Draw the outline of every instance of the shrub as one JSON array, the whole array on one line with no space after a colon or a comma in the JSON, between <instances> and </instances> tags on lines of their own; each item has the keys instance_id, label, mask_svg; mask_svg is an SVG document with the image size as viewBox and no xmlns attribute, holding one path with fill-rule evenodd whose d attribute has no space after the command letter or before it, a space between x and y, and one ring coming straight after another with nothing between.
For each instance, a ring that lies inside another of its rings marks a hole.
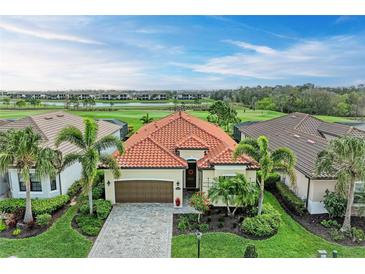
<instances>
[{"instance_id":1,"label":"shrub","mask_svg":"<svg viewBox=\"0 0 365 274\"><path fill-rule=\"evenodd\" d=\"M21 234L22 230L19 228L15 228L17 229L13 230L12 234L13 236L17 236Z\"/></svg>"},{"instance_id":2,"label":"shrub","mask_svg":"<svg viewBox=\"0 0 365 274\"><path fill-rule=\"evenodd\" d=\"M69 200L69 195L61 195L56 197L47 199L32 199L32 211L35 215L39 215L47 213L50 214L59 209L66 204ZM15 213L20 210L25 210L25 199L6 199L1 201L0 202L0 211L11 213Z\"/></svg>"},{"instance_id":3,"label":"shrub","mask_svg":"<svg viewBox=\"0 0 365 274\"><path fill-rule=\"evenodd\" d=\"M177 227L180 230L178 231L185 232L189 227L189 222L187 217L185 216L181 216L179 219L179 221Z\"/></svg>"},{"instance_id":4,"label":"shrub","mask_svg":"<svg viewBox=\"0 0 365 274\"><path fill-rule=\"evenodd\" d=\"M7 229L7 227L4 221L2 220L4 219L0 219L0 232L1 232Z\"/></svg>"},{"instance_id":5,"label":"shrub","mask_svg":"<svg viewBox=\"0 0 365 274\"><path fill-rule=\"evenodd\" d=\"M76 181L69 187L69 188L67 192L67 195L71 198L75 197L78 193L79 194L82 188L82 181L81 179Z\"/></svg>"},{"instance_id":6,"label":"shrub","mask_svg":"<svg viewBox=\"0 0 365 274\"><path fill-rule=\"evenodd\" d=\"M345 214L347 199L345 198L340 194L335 192L331 192L327 190L324 196L324 206L327 211L328 211L330 218L341 217L343 217Z\"/></svg>"},{"instance_id":7,"label":"shrub","mask_svg":"<svg viewBox=\"0 0 365 274\"><path fill-rule=\"evenodd\" d=\"M257 254L255 245L251 244L248 244L245 250L244 254L244 258L257 258L258 256L258 252Z\"/></svg>"},{"instance_id":8,"label":"shrub","mask_svg":"<svg viewBox=\"0 0 365 274\"><path fill-rule=\"evenodd\" d=\"M335 220L327 219L329 220L323 220L321 221L321 225L327 228L333 228L331 227L339 229L341 227L339 223L338 225L338 222Z\"/></svg>"},{"instance_id":9,"label":"shrub","mask_svg":"<svg viewBox=\"0 0 365 274\"><path fill-rule=\"evenodd\" d=\"M112 208L112 205L110 201L106 200L96 200L94 203L94 205L96 213L98 219L105 220L108 216Z\"/></svg>"},{"instance_id":10,"label":"shrub","mask_svg":"<svg viewBox=\"0 0 365 274\"><path fill-rule=\"evenodd\" d=\"M211 217L208 217L206 221L208 223L212 222L211 221Z\"/></svg>"},{"instance_id":11,"label":"shrub","mask_svg":"<svg viewBox=\"0 0 365 274\"><path fill-rule=\"evenodd\" d=\"M93 187L92 192L93 199L95 200L105 198L103 197L104 195L104 188L100 185Z\"/></svg>"},{"instance_id":12,"label":"shrub","mask_svg":"<svg viewBox=\"0 0 365 274\"><path fill-rule=\"evenodd\" d=\"M280 182L279 181L276 185L278 191L285 203L296 215L302 216L305 212L306 210L304 201L295 195L295 193L290 190L284 183Z\"/></svg>"},{"instance_id":13,"label":"shrub","mask_svg":"<svg viewBox=\"0 0 365 274\"><path fill-rule=\"evenodd\" d=\"M50 214L44 213L46 214L41 214L36 217L36 224L40 225L41 226L48 226L50 223L52 219L52 216Z\"/></svg>"},{"instance_id":14,"label":"shrub","mask_svg":"<svg viewBox=\"0 0 365 274\"><path fill-rule=\"evenodd\" d=\"M344 239L345 239L345 235L339 230L335 228L330 228L330 236L332 240L336 241L340 241Z\"/></svg>"},{"instance_id":15,"label":"shrub","mask_svg":"<svg viewBox=\"0 0 365 274\"><path fill-rule=\"evenodd\" d=\"M76 221L82 233L89 236L97 236L100 231L103 224L103 221L99 219L92 216L86 216L80 215L76 217Z\"/></svg>"},{"instance_id":16,"label":"shrub","mask_svg":"<svg viewBox=\"0 0 365 274\"><path fill-rule=\"evenodd\" d=\"M224 227L224 223L223 222L219 222L218 227L219 228L223 228Z\"/></svg>"},{"instance_id":17,"label":"shrub","mask_svg":"<svg viewBox=\"0 0 365 274\"><path fill-rule=\"evenodd\" d=\"M209 231L209 225L204 223L200 224L199 225L199 231L203 232L204 233Z\"/></svg>"},{"instance_id":18,"label":"shrub","mask_svg":"<svg viewBox=\"0 0 365 274\"><path fill-rule=\"evenodd\" d=\"M51 214L65 205L69 200L69 196L67 195L61 195L56 197L47 199L37 199L33 201L32 202L32 210L35 215L39 215L44 214L46 213Z\"/></svg>"},{"instance_id":19,"label":"shrub","mask_svg":"<svg viewBox=\"0 0 365 274\"><path fill-rule=\"evenodd\" d=\"M359 243L365 240L365 233L362 229L354 227L351 230L352 241L358 243Z\"/></svg>"},{"instance_id":20,"label":"shrub","mask_svg":"<svg viewBox=\"0 0 365 274\"><path fill-rule=\"evenodd\" d=\"M278 230L280 226L281 220L280 214L270 205L264 205L263 212L262 214L253 217L249 217L245 218L241 225L241 229L246 233L258 237L266 237L274 235Z\"/></svg>"},{"instance_id":21,"label":"shrub","mask_svg":"<svg viewBox=\"0 0 365 274\"><path fill-rule=\"evenodd\" d=\"M192 195L188 203L198 211L203 213L209 210L209 207L210 203L207 195L203 192L197 192Z\"/></svg>"},{"instance_id":22,"label":"shrub","mask_svg":"<svg viewBox=\"0 0 365 274\"><path fill-rule=\"evenodd\" d=\"M84 202L80 205L79 212L80 210L80 214L84 215L88 215L89 213L89 206L87 202Z\"/></svg>"},{"instance_id":23,"label":"shrub","mask_svg":"<svg viewBox=\"0 0 365 274\"><path fill-rule=\"evenodd\" d=\"M224 217L219 217L218 220L218 222L223 222L223 224L225 220Z\"/></svg>"}]
</instances>

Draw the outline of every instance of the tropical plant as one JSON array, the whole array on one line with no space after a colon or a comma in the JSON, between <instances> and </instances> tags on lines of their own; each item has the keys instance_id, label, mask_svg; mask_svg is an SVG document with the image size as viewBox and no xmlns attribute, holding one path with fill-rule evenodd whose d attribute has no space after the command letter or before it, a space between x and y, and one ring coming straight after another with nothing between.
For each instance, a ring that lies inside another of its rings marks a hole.
<instances>
[{"instance_id":1,"label":"tropical plant","mask_svg":"<svg viewBox=\"0 0 365 274\"><path fill-rule=\"evenodd\" d=\"M227 215L231 216L230 205L232 203L232 199L234 190L234 186L231 181L231 180L225 177L218 177L216 178L215 178L213 186L209 189L208 194L209 199L213 202L217 202L221 201L226 205L227 211Z\"/></svg>"},{"instance_id":2,"label":"tropical plant","mask_svg":"<svg viewBox=\"0 0 365 274\"><path fill-rule=\"evenodd\" d=\"M69 126L62 129L57 136L55 143L57 147L64 142L69 142L76 146L80 149L79 152L76 152L65 155L63 161L63 169L77 162L81 163L82 169L82 176L83 190L88 193L89 203L89 211L91 216L93 213L93 208L92 189L93 183L97 174L97 169L99 162L107 166L113 171L113 175L116 177L120 176L119 167L115 159L110 155L103 154L102 151L109 148L114 147L118 148L119 153L123 153L123 149L122 142L116 137L112 135L109 135L97 140L98 126L94 120L90 119L85 119L84 122L85 127L83 132L79 129L73 126Z\"/></svg>"},{"instance_id":3,"label":"tropical plant","mask_svg":"<svg viewBox=\"0 0 365 274\"><path fill-rule=\"evenodd\" d=\"M16 131L12 129L5 132L0 133L0 173L4 174L10 166L14 166L18 171L25 182L26 192L26 206L24 218L24 223L29 223L33 221L31 195L30 190L31 192L30 170L35 168L36 175L39 179L46 175L55 176L57 171L53 161L56 156L57 152L49 148L45 148L40 145L42 141L41 136L33 131L31 127L28 127L23 130Z\"/></svg>"},{"instance_id":4,"label":"tropical plant","mask_svg":"<svg viewBox=\"0 0 365 274\"><path fill-rule=\"evenodd\" d=\"M10 105L10 100L11 102L10 98L6 97L2 99L3 103L3 104L8 105Z\"/></svg>"},{"instance_id":5,"label":"tropical plant","mask_svg":"<svg viewBox=\"0 0 365 274\"><path fill-rule=\"evenodd\" d=\"M26 105L26 101L21 99L22 100L18 100L15 105L20 108L23 107L27 106Z\"/></svg>"},{"instance_id":6,"label":"tropical plant","mask_svg":"<svg viewBox=\"0 0 365 274\"><path fill-rule=\"evenodd\" d=\"M153 118L148 115L150 114L146 113L140 120L141 120L143 124L147 124L153 121Z\"/></svg>"},{"instance_id":7,"label":"tropical plant","mask_svg":"<svg viewBox=\"0 0 365 274\"><path fill-rule=\"evenodd\" d=\"M317 170L317 174L326 174L337 178L336 191L343 194L347 200L345 216L341 231L349 231L351 228L351 211L354 199L355 181L365 181L365 140L359 137L345 136L345 137L333 139L330 142L328 147L323 151L319 153L316 163Z\"/></svg>"},{"instance_id":8,"label":"tropical plant","mask_svg":"<svg viewBox=\"0 0 365 274\"><path fill-rule=\"evenodd\" d=\"M293 185L296 181L296 177L294 168L296 160L296 158L292 150L285 147L279 148L273 151L269 151L269 141L265 136L261 136L256 139L248 138L243 139L240 143L236 148L234 152L234 158L236 159L240 156L246 154L251 157L259 163L261 171L260 170L261 174L259 184L260 189L258 203L258 215L260 215L262 211L263 202L264 198L264 190L265 182L273 171L279 171L288 174Z\"/></svg>"},{"instance_id":9,"label":"tropical plant","mask_svg":"<svg viewBox=\"0 0 365 274\"><path fill-rule=\"evenodd\" d=\"M237 174L236 176L231 178L230 181L232 182L233 186L233 195L232 200L234 205L236 206L232 213L233 217L238 208L243 207L252 206L256 204L257 203L258 193L258 188L255 182L249 181L244 174Z\"/></svg>"}]
</instances>

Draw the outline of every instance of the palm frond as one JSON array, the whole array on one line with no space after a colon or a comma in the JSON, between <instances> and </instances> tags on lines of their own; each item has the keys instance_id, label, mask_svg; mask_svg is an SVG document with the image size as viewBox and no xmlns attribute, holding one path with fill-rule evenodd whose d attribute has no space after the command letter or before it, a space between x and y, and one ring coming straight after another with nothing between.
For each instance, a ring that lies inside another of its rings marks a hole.
<instances>
[{"instance_id":1,"label":"palm frond","mask_svg":"<svg viewBox=\"0 0 365 274\"><path fill-rule=\"evenodd\" d=\"M59 147L60 144L64 142L69 142L73 144L82 149L84 149L86 146L85 141L84 143L82 132L77 128L73 126L69 126L64 128L59 132L55 142L56 147Z\"/></svg>"},{"instance_id":2,"label":"palm frond","mask_svg":"<svg viewBox=\"0 0 365 274\"><path fill-rule=\"evenodd\" d=\"M236 148L233 154L233 157L235 160L240 156L245 154L251 157L257 161L259 160L260 156L259 150L250 144L246 143L240 143Z\"/></svg>"},{"instance_id":3,"label":"palm frond","mask_svg":"<svg viewBox=\"0 0 365 274\"><path fill-rule=\"evenodd\" d=\"M43 148L38 153L35 166L36 166L36 175L38 178L42 178L44 176L48 174L48 175L53 176L57 174L57 168L54 161L57 156L57 152L49 148Z\"/></svg>"},{"instance_id":4,"label":"palm frond","mask_svg":"<svg viewBox=\"0 0 365 274\"><path fill-rule=\"evenodd\" d=\"M116 178L120 177L120 168L115 158L110 155L101 155L100 158L100 162L105 165L109 167L108 168L112 170L113 174L114 177Z\"/></svg>"},{"instance_id":5,"label":"palm frond","mask_svg":"<svg viewBox=\"0 0 365 274\"><path fill-rule=\"evenodd\" d=\"M62 169L63 170L68 167L72 165L77 162L80 162L81 164L82 158L83 158L81 154L77 153L70 153L66 155L65 156L63 160Z\"/></svg>"},{"instance_id":6,"label":"palm frond","mask_svg":"<svg viewBox=\"0 0 365 274\"><path fill-rule=\"evenodd\" d=\"M286 147L281 147L272 152L271 156L275 167L275 164L278 164L284 163L289 167L294 167L296 162L296 157L292 150Z\"/></svg>"},{"instance_id":7,"label":"palm frond","mask_svg":"<svg viewBox=\"0 0 365 274\"><path fill-rule=\"evenodd\" d=\"M92 146L96 140L97 139L98 125L93 119L85 119L84 122L85 127L84 140L86 145L88 146Z\"/></svg>"},{"instance_id":8,"label":"palm frond","mask_svg":"<svg viewBox=\"0 0 365 274\"><path fill-rule=\"evenodd\" d=\"M95 149L96 149L100 152L104 150L109 148L116 147L120 154L124 153L124 150L123 145L120 139L115 136L111 135L109 135L102 138L94 144Z\"/></svg>"}]
</instances>

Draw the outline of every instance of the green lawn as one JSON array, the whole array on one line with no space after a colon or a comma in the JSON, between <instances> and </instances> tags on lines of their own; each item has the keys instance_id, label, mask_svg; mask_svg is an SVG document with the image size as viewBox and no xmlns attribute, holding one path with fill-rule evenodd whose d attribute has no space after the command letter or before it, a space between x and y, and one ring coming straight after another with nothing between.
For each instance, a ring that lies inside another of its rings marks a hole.
<instances>
[{"instance_id":1,"label":"green lawn","mask_svg":"<svg viewBox=\"0 0 365 274\"><path fill-rule=\"evenodd\" d=\"M38 236L30 238L14 240L0 238L0 257L8 257L13 256L27 258L78 258L87 256L92 246L92 242L81 235L71 227L71 221L76 212L77 208L78 207L74 206L69 208L65 214L59 218L55 224L47 231Z\"/></svg>"},{"instance_id":2,"label":"green lawn","mask_svg":"<svg viewBox=\"0 0 365 274\"><path fill-rule=\"evenodd\" d=\"M208 233L203 235L201 245L201 257L218 258L235 258L242 257L245 247L248 243L252 243L256 245L259 257L270 258L305 258L316 257L317 250L324 249L331 253L333 249L338 251L340 257L358 257L365 258L365 248L354 248L346 247L331 243L316 236L306 230L286 213L272 194L266 193L265 198L266 203L272 204L282 215L282 224L277 234L269 239L263 240L250 240L231 233ZM172 238L172 257L183 257L187 258L196 257L197 247L195 235L181 235Z\"/></svg>"},{"instance_id":3,"label":"green lawn","mask_svg":"<svg viewBox=\"0 0 365 274\"><path fill-rule=\"evenodd\" d=\"M142 126L140 118L147 113L156 120L173 113L165 107L125 107L114 111L71 111L71 113L79 115L83 117L100 118L115 118L126 122L136 130ZM243 121L262 121L282 116L284 114L280 112L261 110L253 110L238 108L238 117ZM0 110L0 119L19 118L34 114L47 112L51 110ZM350 121L349 119L340 117L326 116L317 116L322 119L331 122ZM206 111L187 111L191 114L202 119L206 119L208 112Z\"/></svg>"}]
</instances>

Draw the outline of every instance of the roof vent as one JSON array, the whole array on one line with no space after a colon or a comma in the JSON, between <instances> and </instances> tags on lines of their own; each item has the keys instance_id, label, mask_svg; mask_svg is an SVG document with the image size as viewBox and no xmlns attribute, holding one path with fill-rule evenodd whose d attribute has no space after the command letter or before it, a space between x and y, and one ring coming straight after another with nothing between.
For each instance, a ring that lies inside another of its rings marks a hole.
<instances>
[{"instance_id":1,"label":"roof vent","mask_svg":"<svg viewBox=\"0 0 365 274\"><path fill-rule=\"evenodd\" d=\"M58 114L55 116L60 117L64 117L64 114Z\"/></svg>"},{"instance_id":2,"label":"roof vent","mask_svg":"<svg viewBox=\"0 0 365 274\"><path fill-rule=\"evenodd\" d=\"M296 138L300 138L301 137L297 134L292 135Z\"/></svg>"},{"instance_id":3,"label":"roof vent","mask_svg":"<svg viewBox=\"0 0 365 274\"><path fill-rule=\"evenodd\" d=\"M311 144L315 144L315 141L314 141L310 139L308 139L307 142Z\"/></svg>"},{"instance_id":4,"label":"roof vent","mask_svg":"<svg viewBox=\"0 0 365 274\"><path fill-rule=\"evenodd\" d=\"M43 118L46 120L50 120L54 118L50 116Z\"/></svg>"},{"instance_id":5,"label":"roof vent","mask_svg":"<svg viewBox=\"0 0 365 274\"><path fill-rule=\"evenodd\" d=\"M295 115L291 115L291 118L297 118L297 116Z\"/></svg>"}]
</instances>

